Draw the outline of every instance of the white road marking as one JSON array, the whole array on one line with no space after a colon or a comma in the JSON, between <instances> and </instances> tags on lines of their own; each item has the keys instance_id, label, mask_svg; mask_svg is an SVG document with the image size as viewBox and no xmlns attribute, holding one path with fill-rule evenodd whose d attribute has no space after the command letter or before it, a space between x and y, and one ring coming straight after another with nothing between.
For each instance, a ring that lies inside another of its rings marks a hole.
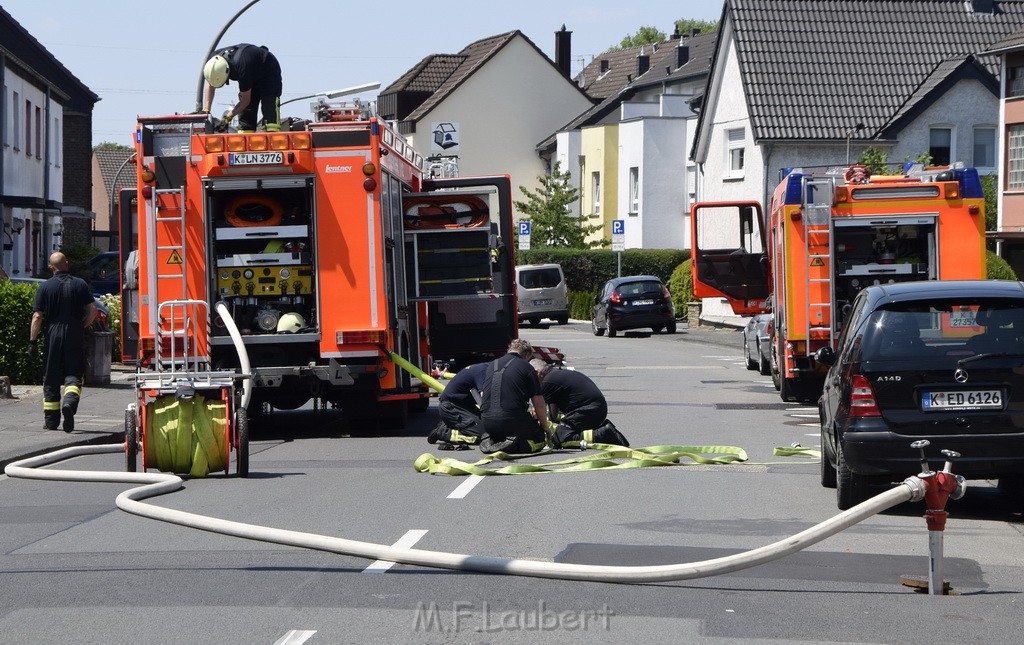
<instances>
[{"instance_id":1,"label":"white road marking","mask_svg":"<svg viewBox=\"0 0 1024 645\"><path fill-rule=\"evenodd\" d=\"M485 477L477 475L469 475L467 479L464 481L454 490L447 496L447 499L462 499Z\"/></svg>"},{"instance_id":2,"label":"white road marking","mask_svg":"<svg viewBox=\"0 0 1024 645\"><path fill-rule=\"evenodd\" d=\"M679 370L702 369L724 369L724 366L708 365L690 366L676 365L674 366L610 366L604 369L608 371L625 370L635 371L638 370Z\"/></svg>"},{"instance_id":3,"label":"white road marking","mask_svg":"<svg viewBox=\"0 0 1024 645\"><path fill-rule=\"evenodd\" d=\"M789 414L788 416L796 418L813 418L815 419L819 418L817 414Z\"/></svg>"},{"instance_id":4,"label":"white road marking","mask_svg":"<svg viewBox=\"0 0 1024 645\"><path fill-rule=\"evenodd\" d=\"M392 546L398 548L411 548L429 531L425 530L409 530L396 542ZM383 573L389 570L395 563L381 560L377 560L364 569L362 573Z\"/></svg>"},{"instance_id":5,"label":"white road marking","mask_svg":"<svg viewBox=\"0 0 1024 645\"><path fill-rule=\"evenodd\" d=\"M310 639L316 632L315 630L291 630L274 643L274 645L300 645Z\"/></svg>"}]
</instances>

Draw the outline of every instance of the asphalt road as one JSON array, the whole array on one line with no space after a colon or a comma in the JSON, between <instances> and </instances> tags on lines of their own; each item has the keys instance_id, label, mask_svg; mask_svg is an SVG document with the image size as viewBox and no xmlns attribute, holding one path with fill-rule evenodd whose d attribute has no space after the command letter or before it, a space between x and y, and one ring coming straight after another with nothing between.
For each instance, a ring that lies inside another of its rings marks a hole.
<instances>
[{"instance_id":1,"label":"asphalt road","mask_svg":"<svg viewBox=\"0 0 1024 645\"><path fill-rule=\"evenodd\" d=\"M0 478L0 642L123 643L392 643L673 642L1019 642L1024 541L1021 521L986 482L973 482L965 499L952 503L945 539L945 572L958 596L922 596L900 585L900 575L927 576L928 537L920 504L902 505L786 559L716 577L668 583L629 585L514 577L374 563L358 558L207 533L126 514L112 503L126 485L43 482ZM834 491L820 488L816 462L771 456L774 446L817 445L816 415L813 409L781 403L770 380L744 368L738 331L594 338L587 324L522 329L531 343L561 348L572 366L593 377L609 399L610 417L634 445L722 445L743 447L749 458L744 464L474 478L421 475L411 467L416 457L431 450L424 437L436 421L435 409L411 417L407 431L377 436L354 434L331 412L279 412L255 423L249 479L215 476L187 482L183 490L151 500L158 505L245 522L378 543L468 554L572 563L631 565L689 562L735 554L792 536L836 514ZM62 467L101 470L123 470L120 454L77 458ZM479 452L433 453L473 461Z\"/></svg>"}]
</instances>

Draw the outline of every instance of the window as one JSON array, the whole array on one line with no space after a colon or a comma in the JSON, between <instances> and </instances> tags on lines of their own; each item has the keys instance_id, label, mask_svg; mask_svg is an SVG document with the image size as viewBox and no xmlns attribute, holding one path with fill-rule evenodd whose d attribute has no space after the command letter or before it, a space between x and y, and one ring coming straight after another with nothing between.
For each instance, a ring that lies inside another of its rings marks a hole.
<instances>
[{"instance_id":1,"label":"window","mask_svg":"<svg viewBox=\"0 0 1024 645\"><path fill-rule=\"evenodd\" d=\"M35 155L37 159L41 159L42 155L42 134L43 128L41 107L37 106L35 109Z\"/></svg>"},{"instance_id":2,"label":"window","mask_svg":"<svg viewBox=\"0 0 1024 645\"><path fill-rule=\"evenodd\" d=\"M1007 97L1015 97L1024 96L1024 66L1017 66L1008 68L1007 79Z\"/></svg>"},{"instance_id":3,"label":"window","mask_svg":"<svg viewBox=\"0 0 1024 645\"><path fill-rule=\"evenodd\" d=\"M1008 127L1007 164L1007 189L1014 190L1024 190L1024 124L1016 124Z\"/></svg>"},{"instance_id":4,"label":"window","mask_svg":"<svg viewBox=\"0 0 1024 645\"><path fill-rule=\"evenodd\" d=\"M20 97L17 91L13 92L12 104L12 115L11 142L15 151L20 150L19 141L21 125L20 114Z\"/></svg>"},{"instance_id":5,"label":"window","mask_svg":"<svg viewBox=\"0 0 1024 645\"><path fill-rule=\"evenodd\" d=\"M597 216L601 214L601 191L600 172L592 172L592 215Z\"/></svg>"},{"instance_id":6,"label":"window","mask_svg":"<svg viewBox=\"0 0 1024 645\"><path fill-rule=\"evenodd\" d=\"M25 149L26 155L31 156L32 152L32 125L31 121L32 107L30 100L25 100L25 111L24 115L25 119Z\"/></svg>"},{"instance_id":7,"label":"window","mask_svg":"<svg viewBox=\"0 0 1024 645\"><path fill-rule=\"evenodd\" d=\"M639 210L639 167L629 167L629 191L630 203L629 210L630 214L638 214Z\"/></svg>"},{"instance_id":8,"label":"window","mask_svg":"<svg viewBox=\"0 0 1024 645\"><path fill-rule=\"evenodd\" d=\"M742 178L744 175L745 151L745 128L726 130L726 142L728 165L727 178Z\"/></svg>"},{"instance_id":9,"label":"window","mask_svg":"<svg viewBox=\"0 0 1024 645\"><path fill-rule=\"evenodd\" d=\"M55 117L53 120L52 139L52 158L55 166L59 167L61 163L61 151L62 141L60 135L60 123L59 119Z\"/></svg>"},{"instance_id":10,"label":"window","mask_svg":"<svg viewBox=\"0 0 1024 645\"><path fill-rule=\"evenodd\" d=\"M994 168L996 164L995 136L996 128L989 126L976 126L974 130L973 138L974 142L973 147L973 165L976 167L987 168Z\"/></svg>"},{"instance_id":11,"label":"window","mask_svg":"<svg viewBox=\"0 0 1024 645\"><path fill-rule=\"evenodd\" d=\"M952 155L952 129L948 127L932 127L929 131L929 153L932 159L932 165L947 165L951 163Z\"/></svg>"}]
</instances>

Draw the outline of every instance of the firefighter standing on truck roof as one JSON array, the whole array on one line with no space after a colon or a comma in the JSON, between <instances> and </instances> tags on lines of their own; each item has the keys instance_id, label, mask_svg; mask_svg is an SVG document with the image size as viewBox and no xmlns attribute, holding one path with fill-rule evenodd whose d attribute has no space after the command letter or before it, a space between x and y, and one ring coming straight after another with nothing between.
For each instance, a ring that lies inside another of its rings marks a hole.
<instances>
[{"instance_id":1,"label":"firefighter standing on truck roof","mask_svg":"<svg viewBox=\"0 0 1024 645\"><path fill-rule=\"evenodd\" d=\"M282 78L280 65L276 58L266 47L244 43L220 49L204 66L203 73L207 83L204 96L203 111L209 113L211 108L216 89L222 87L230 80L238 82L239 102L224 114L224 126L237 114L239 132L255 132L257 122L257 107L259 107L265 122L265 129L269 132L280 131L280 98L282 91Z\"/></svg>"},{"instance_id":2,"label":"firefighter standing on truck roof","mask_svg":"<svg viewBox=\"0 0 1024 645\"><path fill-rule=\"evenodd\" d=\"M64 253L56 252L49 257L49 267L55 274L37 289L34 301L28 352L30 357L35 355L39 336L45 320L46 338L44 361L45 369L43 391L44 429L56 431L62 413L64 432L73 432L74 418L78 408L85 365L83 343L85 330L96 318L98 309L86 281L67 273L69 263ZM61 386L65 387L62 401Z\"/></svg>"}]
</instances>

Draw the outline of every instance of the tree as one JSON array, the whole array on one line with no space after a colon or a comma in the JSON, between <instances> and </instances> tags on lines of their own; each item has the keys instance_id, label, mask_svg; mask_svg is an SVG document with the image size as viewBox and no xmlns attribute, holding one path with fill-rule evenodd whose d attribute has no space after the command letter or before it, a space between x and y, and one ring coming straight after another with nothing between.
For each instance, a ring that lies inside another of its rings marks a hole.
<instances>
[{"instance_id":1,"label":"tree","mask_svg":"<svg viewBox=\"0 0 1024 645\"><path fill-rule=\"evenodd\" d=\"M718 21L711 21L692 19L677 19L674 24L676 34L687 35L694 29L699 29L701 33L708 32L713 32L717 30L719 26Z\"/></svg>"},{"instance_id":2,"label":"tree","mask_svg":"<svg viewBox=\"0 0 1024 645\"><path fill-rule=\"evenodd\" d=\"M94 150L98 150L102 149L107 150L118 150L128 152L132 152L133 150L131 147L124 145L112 142L105 141L94 146Z\"/></svg>"},{"instance_id":3,"label":"tree","mask_svg":"<svg viewBox=\"0 0 1024 645\"><path fill-rule=\"evenodd\" d=\"M623 38L618 47L613 47L612 50L625 49L645 45L664 42L667 38L665 33L650 26L641 26L634 35L628 35Z\"/></svg>"},{"instance_id":4,"label":"tree","mask_svg":"<svg viewBox=\"0 0 1024 645\"><path fill-rule=\"evenodd\" d=\"M540 246L554 246L565 248L585 249L603 246L603 241L590 242L586 240L587 236L603 229L602 224L587 224L584 219L570 216L570 206L579 200L579 191L570 184L571 174L561 171L560 162L556 162L551 172L538 177L541 184L540 190L533 190L520 186L527 200L514 202L518 211L531 221L531 243Z\"/></svg>"}]
</instances>

